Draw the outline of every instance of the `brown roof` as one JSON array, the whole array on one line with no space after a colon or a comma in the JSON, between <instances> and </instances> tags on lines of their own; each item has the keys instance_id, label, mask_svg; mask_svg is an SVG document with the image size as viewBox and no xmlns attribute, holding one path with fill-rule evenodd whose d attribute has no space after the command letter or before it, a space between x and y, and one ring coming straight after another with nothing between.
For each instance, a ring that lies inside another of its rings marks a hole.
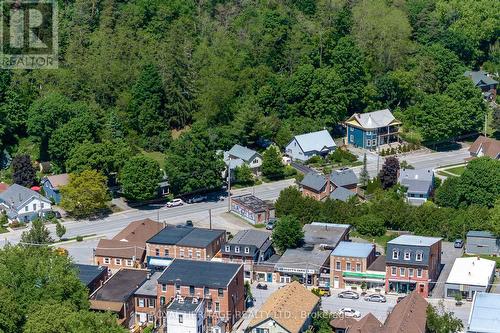
<instances>
[{"instance_id":1,"label":"brown roof","mask_svg":"<svg viewBox=\"0 0 500 333\"><path fill-rule=\"evenodd\" d=\"M367 270L370 271L376 271L385 272L386 270L386 256L384 255L380 255L368 266Z\"/></svg>"},{"instance_id":2,"label":"brown roof","mask_svg":"<svg viewBox=\"0 0 500 333\"><path fill-rule=\"evenodd\" d=\"M9 187L9 185L5 183L1 182L0 185L0 193L1 193L8 189Z\"/></svg>"},{"instance_id":3,"label":"brown roof","mask_svg":"<svg viewBox=\"0 0 500 333\"><path fill-rule=\"evenodd\" d=\"M50 182L55 189L59 189L59 188L68 184L69 182L69 174L65 173L63 174L61 174L49 176L46 177Z\"/></svg>"},{"instance_id":4,"label":"brown roof","mask_svg":"<svg viewBox=\"0 0 500 333\"><path fill-rule=\"evenodd\" d=\"M500 141L482 136L479 136L471 146L468 151L474 154L477 154L480 149L482 148L483 154L492 158L496 159L500 154Z\"/></svg>"},{"instance_id":5,"label":"brown roof","mask_svg":"<svg viewBox=\"0 0 500 333\"><path fill-rule=\"evenodd\" d=\"M132 222L125 228L114 237L112 238L115 240L133 242L146 243L146 241L163 229L164 225L161 223L154 221L150 219L145 219Z\"/></svg>"},{"instance_id":6,"label":"brown roof","mask_svg":"<svg viewBox=\"0 0 500 333\"><path fill-rule=\"evenodd\" d=\"M295 281L279 289L270 296L255 315L249 326L250 329L257 326L261 323L271 318L281 326L292 333L299 332L308 318L302 314L307 313L312 313L316 307L319 301L319 297L315 295L297 281Z\"/></svg>"},{"instance_id":7,"label":"brown roof","mask_svg":"<svg viewBox=\"0 0 500 333\"><path fill-rule=\"evenodd\" d=\"M347 329L351 327L355 322L356 324L356 319L350 317L346 317L342 316L343 317L336 318L331 321L330 324L334 329Z\"/></svg>"},{"instance_id":8,"label":"brown roof","mask_svg":"<svg viewBox=\"0 0 500 333\"><path fill-rule=\"evenodd\" d=\"M419 294L415 291L407 296L394 307L392 311L388 316L383 327L383 333L421 333L425 332L426 324L426 312L428 304L426 300Z\"/></svg>"},{"instance_id":9,"label":"brown roof","mask_svg":"<svg viewBox=\"0 0 500 333\"><path fill-rule=\"evenodd\" d=\"M119 312L122 310L123 306L123 302L114 302L110 301L92 300L91 298L90 303L90 309L95 310L106 311Z\"/></svg>"},{"instance_id":10,"label":"brown roof","mask_svg":"<svg viewBox=\"0 0 500 333\"><path fill-rule=\"evenodd\" d=\"M338 329L344 329L348 332L359 333L382 333L382 324L373 314L369 313L359 320L359 321L353 318L347 317L337 318L331 321L330 324L333 328Z\"/></svg>"}]
</instances>

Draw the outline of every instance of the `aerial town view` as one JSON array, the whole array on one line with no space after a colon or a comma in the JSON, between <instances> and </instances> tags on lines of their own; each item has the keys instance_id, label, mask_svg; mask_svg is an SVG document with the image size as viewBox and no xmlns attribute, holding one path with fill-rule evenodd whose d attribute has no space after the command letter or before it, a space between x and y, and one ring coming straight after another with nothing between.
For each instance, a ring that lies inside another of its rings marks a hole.
<instances>
[{"instance_id":1,"label":"aerial town view","mask_svg":"<svg viewBox=\"0 0 500 333\"><path fill-rule=\"evenodd\" d=\"M500 333L500 105L496 102L500 79L500 0L0 0L0 333Z\"/></svg>"}]
</instances>

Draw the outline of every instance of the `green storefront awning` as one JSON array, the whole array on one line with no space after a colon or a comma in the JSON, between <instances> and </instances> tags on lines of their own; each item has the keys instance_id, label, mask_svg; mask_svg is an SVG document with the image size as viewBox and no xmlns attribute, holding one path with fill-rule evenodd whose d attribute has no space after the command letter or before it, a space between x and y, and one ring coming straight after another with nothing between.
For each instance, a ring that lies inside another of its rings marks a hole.
<instances>
[{"instance_id":1,"label":"green storefront awning","mask_svg":"<svg viewBox=\"0 0 500 333\"><path fill-rule=\"evenodd\" d=\"M364 278L381 279L385 279L385 274L376 274L361 272L343 272L343 277L349 277Z\"/></svg>"}]
</instances>

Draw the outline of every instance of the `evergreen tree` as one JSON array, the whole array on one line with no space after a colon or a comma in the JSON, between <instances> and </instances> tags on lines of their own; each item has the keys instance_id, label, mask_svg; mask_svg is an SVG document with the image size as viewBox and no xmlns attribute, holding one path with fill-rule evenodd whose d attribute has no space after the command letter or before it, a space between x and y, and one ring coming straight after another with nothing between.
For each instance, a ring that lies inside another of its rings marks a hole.
<instances>
[{"instance_id":1,"label":"evergreen tree","mask_svg":"<svg viewBox=\"0 0 500 333\"><path fill-rule=\"evenodd\" d=\"M283 179L285 170L282 160L281 155L277 147L271 146L263 154L263 160L261 170L262 168L262 174L266 177L270 179Z\"/></svg>"},{"instance_id":2,"label":"evergreen tree","mask_svg":"<svg viewBox=\"0 0 500 333\"><path fill-rule=\"evenodd\" d=\"M365 152L363 159L363 166L361 171L359 175L359 178L361 186L363 187L367 186L368 183L370 179L369 174L367 168L367 157Z\"/></svg>"}]
</instances>

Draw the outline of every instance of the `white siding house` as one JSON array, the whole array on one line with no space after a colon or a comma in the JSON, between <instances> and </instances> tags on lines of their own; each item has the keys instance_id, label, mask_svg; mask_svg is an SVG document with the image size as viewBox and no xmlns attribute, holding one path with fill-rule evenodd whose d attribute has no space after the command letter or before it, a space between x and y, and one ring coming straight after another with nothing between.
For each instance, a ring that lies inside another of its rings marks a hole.
<instances>
[{"instance_id":1,"label":"white siding house","mask_svg":"<svg viewBox=\"0 0 500 333\"><path fill-rule=\"evenodd\" d=\"M294 160L305 161L316 155L324 156L327 155L335 150L336 145L333 139L327 130L319 131L295 136L286 147L286 154Z\"/></svg>"},{"instance_id":2,"label":"white siding house","mask_svg":"<svg viewBox=\"0 0 500 333\"><path fill-rule=\"evenodd\" d=\"M205 331L204 321L205 313L205 308L204 301L197 298L185 297L187 298L179 297L172 301L167 308L166 329L166 333L204 333Z\"/></svg>"},{"instance_id":3,"label":"white siding house","mask_svg":"<svg viewBox=\"0 0 500 333\"><path fill-rule=\"evenodd\" d=\"M21 222L28 222L41 215L46 212L51 210L51 201L37 192L19 185L18 184L14 184L5 191L0 194L0 210L5 212L10 220L17 220Z\"/></svg>"}]
</instances>

